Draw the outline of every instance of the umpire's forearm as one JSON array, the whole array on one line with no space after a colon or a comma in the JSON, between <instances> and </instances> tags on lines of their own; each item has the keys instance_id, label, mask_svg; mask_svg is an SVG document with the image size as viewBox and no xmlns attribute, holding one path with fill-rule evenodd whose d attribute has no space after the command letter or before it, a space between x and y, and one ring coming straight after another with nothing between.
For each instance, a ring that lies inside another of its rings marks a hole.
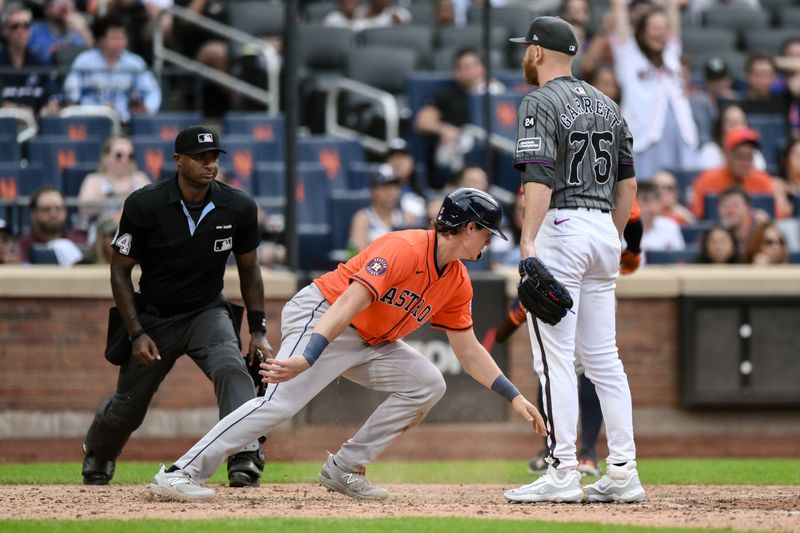
<instances>
[{"instance_id":1,"label":"umpire's forearm","mask_svg":"<svg viewBox=\"0 0 800 533\"><path fill-rule=\"evenodd\" d=\"M239 265L240 288L244 304L248 312L257 311L264 311L264 287L261 273L261 269L254 257L253 260L244 265Z\"/></svg>"},{"instance_id":2,"label":"umpire's forearm","mask_svg":"<svg viewBox=\"0 0 800 533\"><path fill-rule=\"evenodd\" d=\"M112 293L117 307L127 331L131 335L142 329L135 303L133 284L131 278L132 266L119 264L112 259L110 268Z\"/></svg>"}]
</instances>

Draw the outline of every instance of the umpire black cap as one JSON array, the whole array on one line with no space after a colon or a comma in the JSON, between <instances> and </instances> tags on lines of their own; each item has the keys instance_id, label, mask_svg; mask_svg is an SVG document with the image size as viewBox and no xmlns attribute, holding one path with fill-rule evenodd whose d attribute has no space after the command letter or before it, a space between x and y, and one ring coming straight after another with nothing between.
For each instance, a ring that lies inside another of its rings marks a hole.
<instances>
[{"instance_id":1,"label":"umpire black cap","mask_svg":"<svg viewBox=\"0 0 800 533\"><path fill-rule=\"evenodd\" d=\"M577 39L571 25L561 18L550 16L539 16L531 24L525 37L510 38L511 42L537 45L547 49L567 54L573 56L577 54L578 48L578 44Z\"/></svg>"},{"instance_id":2,"label":"umpire black cap","mask_svg":"<svg viewBox=\"0 0 800 533\"><path fill-rule=\"evenodd\" d=\"M470 222L474 222L487 229L493 234L507 241L507 238L500 229L502 218L502 209L499 203L489 194L474 188L461 188L452 192L445 197L437 217L437 222L448 227L456 227Z\"/></svg>"},{"instance_id":3,"label":"umpire black cap","mask_svg":"<svg viewBox=\"0 0 800 533\"><path fill-rule=\"evenodd\" d=\"M193 155L211 151L226 152L220 148L219 139L219 135L215 130L205 126L198 125L188 127L180 132L175 139L174 152L178 154L184 154Z\"/></svg>"}]
</instances>

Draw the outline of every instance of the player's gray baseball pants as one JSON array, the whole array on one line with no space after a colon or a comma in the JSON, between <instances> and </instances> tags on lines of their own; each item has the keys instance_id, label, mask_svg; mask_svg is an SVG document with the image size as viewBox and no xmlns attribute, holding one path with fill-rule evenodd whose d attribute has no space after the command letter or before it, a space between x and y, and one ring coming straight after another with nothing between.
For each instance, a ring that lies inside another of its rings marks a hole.
<instances>
[{"instance_id":1,"label":"player's gray baseball pants","mask_svg":"<svg viewBox=\"0 0 800 533\"><path fill-rule=\"evenodd\" d=\"M631 399L627 378L616 346L615 297L615 284L619 269L620 241L610 213L583 209L550 209L546 215L535 242L537 254L553 273L568 289L572 297L574 314L569 313L555 326L550 326L527 315L535 369L541 382L549 432L548 443L558 468L573 468L577 466L576 451L577 425L579 408L574 360L576 354L585 369L585 375L594 383L601 405L609 448L608 463L623 463L635 459Z\"/></svg>"},{"instance_id":2,"label":"player's gray baseball pants","mask_svg":"<svg viewBox=\"0 0 800 533\"><path fill-rule=\"evenodd\" d=\"M276 426L294 415L326 386L340 375L367 388L392 393L373 413L355 436L342 445L335 458L336 463L345 470L362 471L399 435L419 423L444 394L445 382L439 370L421 354L401 340L370 347L352 327L347 327L341 335L332 341L313 366L289 381L268 386L263 396L247 402L219 422L175 464L190 474L198 483L204 483L229 455L259 436L268 433ZM316 285L312 284L298 292L285 306L282 313L282 340L277 359L284 359L303 352L316 324L324 312L330 307Z\"/></svg>"}]
</instances>

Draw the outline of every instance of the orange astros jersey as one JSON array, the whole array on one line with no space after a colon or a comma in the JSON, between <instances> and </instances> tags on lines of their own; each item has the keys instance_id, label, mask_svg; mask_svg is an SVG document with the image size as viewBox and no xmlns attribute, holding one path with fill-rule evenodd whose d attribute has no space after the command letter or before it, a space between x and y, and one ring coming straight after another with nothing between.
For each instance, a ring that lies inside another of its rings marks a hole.
<instances>
[{"instance_id":1,"label":"orange astros jersey","mask_svg":"<svg viewBox=\"0 0 800 533\"><path fill-rule=\"evenodd\" d=\"M397 340L412 332L430 319L433 328L455 331L469 330L472 326L471 305L473 291L466 268L459 260L447 263L439 273L435 263L437 236L433 230L403 230L389 233L379 238L350 260L314 281L328 302L333 304L354 280L369 289L374 301L354 317L352 324L369 345Z\"/></svg>"}]
</instances>

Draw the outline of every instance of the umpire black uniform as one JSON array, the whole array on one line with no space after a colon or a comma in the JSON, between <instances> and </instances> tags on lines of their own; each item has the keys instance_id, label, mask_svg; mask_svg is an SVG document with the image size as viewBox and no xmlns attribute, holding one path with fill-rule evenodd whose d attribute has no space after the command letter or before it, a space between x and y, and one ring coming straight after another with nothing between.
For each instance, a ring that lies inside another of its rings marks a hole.
<instances>
[{"instance_id":1,"label":"umpire black uniform","mask_svg":"<svg viewBox=\"0 0 800 533\"><path fill-rule=\"evenodd\" d=\"M194 125L176 136L174 158L179 170L172 178L149 185L131 194L125 202L121 221L113 242L114 253L111 264L111 281L115 301L131 342L131 355L121 364L116 393L101 403L86 436L84 446L86 454L82 473L85 484L107 484L113 476L116 460L130 435L142 423L152 397L178 357L187 353L214 383L221 418L255 396L254 384L242 356L233 310L222 296L223 277L230 252L235 254L251 335L249 355L259 349L266 353L271 351L265 337L266 327L263 286L256 250L260 240L256 204L250 195L215 180L221 150L217 133L209 128ZM264 465L259 443L254 441L228 461L231 486L252 486L258 484ZM130 273L136 264L141 265L140 294L134 294Z\"/></svg>"}]
</instances>

